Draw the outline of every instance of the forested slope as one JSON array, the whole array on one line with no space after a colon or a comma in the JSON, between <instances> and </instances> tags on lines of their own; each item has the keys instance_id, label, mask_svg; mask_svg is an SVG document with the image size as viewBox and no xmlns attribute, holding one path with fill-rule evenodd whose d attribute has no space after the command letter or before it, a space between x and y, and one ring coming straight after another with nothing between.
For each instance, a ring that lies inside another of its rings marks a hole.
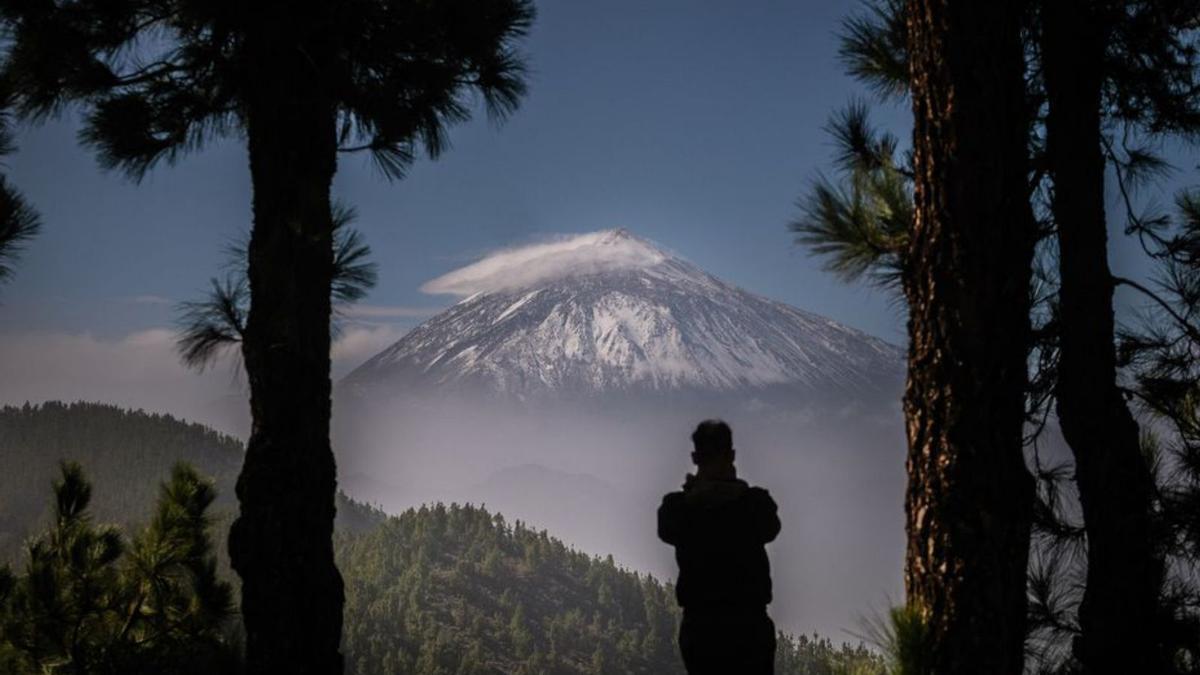
<instances>
[{"instance_id":1,"label":"forested slope","mask_svg":"<svg viewBox=\"0 0 1200 675\"><path fill-rule=\"evenodd\" d=\"M127 526L145 519L157 498L160 483L168 477L175 463L184 460L215 481L218 495L212 514L226 526L237 509L234 488L244 449L240 441L202 426L165 415L126 410L106 404L49 402L39 405L0 408L0 561L13 561L27 535L45 528L50 512L50 484L58 475L60 460L78 461L95 488L91 510L95 520ZM339 495L339 527L357 529L377 523L380 514ZM224 534L216 542L224 551Z\"/></svg>"},{"instance_id":2,"label":"forested slope","mask_svg":"<svg viewBox=\"0 0 1200 675\"><path fill-rule=\"evenodd\" d=\"M653 578L618 567L610 558L600 559L571 549L544 531L535 531L478 507L434 505L393 517L369 532L339 538L338 563L348 583L344 638L349 674L372 675L391 673L445 674L522 673L642 673L649 675L683 673L675 643L678 612L671 587ZM821 675L882 673L881 661L862 646L834 645L827 640L802 636L780 640L777 672L781 675Z\"/></svg>"}]
</instances>

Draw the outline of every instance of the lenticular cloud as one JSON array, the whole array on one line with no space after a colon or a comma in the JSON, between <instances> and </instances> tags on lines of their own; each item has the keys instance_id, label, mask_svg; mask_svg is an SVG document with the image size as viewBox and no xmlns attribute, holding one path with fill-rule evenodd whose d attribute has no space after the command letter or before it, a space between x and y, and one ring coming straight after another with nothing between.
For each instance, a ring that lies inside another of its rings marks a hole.
<instances>
[{"instance_id":1,"label":"lenticular cloud","mask_svg":"<svg viewBox=\"0 0 1200 675\"><path fill-rule=\"evenodd\" d=\"M664 253L651 244L618 229L578 235L552 241L501 250L488 254L478 261L427 282L420 288L424 293L468 296L478 293L531 287L568 277L625 269L650 267L665 261Z\"/></svg>"}]
</instances>

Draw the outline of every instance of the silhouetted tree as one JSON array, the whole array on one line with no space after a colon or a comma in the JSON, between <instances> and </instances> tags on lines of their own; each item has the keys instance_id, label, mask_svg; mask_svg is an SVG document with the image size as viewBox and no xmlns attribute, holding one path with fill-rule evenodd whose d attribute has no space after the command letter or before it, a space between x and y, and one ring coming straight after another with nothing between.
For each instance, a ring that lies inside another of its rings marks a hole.
<instances>
[{"instance_id":1,"label":"silhouetted tree","mask_svg":"<svg viewBox=\"0 0 1200 675\"><path fill-rule=\"evenodd\" d=\"M1155 477L1155 540L1165 555L1165 580L1160 600L1157 638L1171 669L1166 672L1200 673L1200 577L1196 573L1196 562L1200 557L1200 199L1195 188L1181 192L1177 198L1177 217L1160 221L1149 249L1157 266L1154 280L1140 289L1153 301L1138 325L1126 329L1121 337L1120 362L1133 377L1125 392L1132 395L1144 417L1147 440L1143 445Z\"/></svg>"},{"instance_id":2,"label":"silhouetted tree","mask_svg":"<svg viewBox=\"0 0 1200 675\"><path fill-rule=\"evenodd\" d=\"M54 487L53 521L49 531L28 544L25 571L17 577L5 568L0 571L0 668L15 675L54 672L126 674L236 672L238 664L236 646L229 640L233 612L232 587L217 577L217 567L208 532L210 522L207 511L215 496L211 485L186 465L178 464L162 488L153 520L127 544L117 528L92 524L88 511L92 488L77 464L64 463Z\"/></svg>"},{"instance_id":3,"label":"silhouetted tree","mask_svg":"<svg viewBox=\"0 0 1200 675\"><path fill-rule=\"evenodd\" d=\"M1117 23L1130 19L1124 3L1111 0L1057 0L1040 5L1041 63L1048 111L1045 120L1045 162L1053 185L1050 203L1058 245L1059 275L1058 374L1055 394L1059 426L1074 455L1076 480L1086 534L1087 552L1086 583L1078 610L1079 635L1073 651L1085 672L1162 672L1167 665L1160 648L1162 634L1158 603L1164 569L1152 533L1154 482L1142 451L1140 430L1118 386L1113 301L1114 281L1108 265L1103 116L1109 44L1118 37Z\"/></svg>"},{"instance_id":4,"label":"silhouetted tree","mask_svg":"<svg viewBox=\"0 0 1200 675\"><path fill-rule=\"evenodd\" d=\"M1085 504L1083 528L1063 519L1060 482L1073 474L1064 466L1036 464L1042 488L1035 514L1042 550L1031 573L1037 642L1080 635L1076 651L1094 650L1082 665L1098 673L1135 658L1161 664L1162 636L1171 633L1156 605L1170 603L1171 589L1162 585L1161 548L1171 546L1153 533L1155 491L1136 425L1121 393L1114 355L1112 291L1115 280L1108 271L1105 247L1104 162L1116 172L1118 192L1127 202L1131 231L1154 243L1156 219L1137 215L1129 199L1133 186L1164 171L1165 163L1153 154L1153 143L1164 135L1195 136L1198 121L1195 34L1191 29L1200 6L1193 0L1150 2L1112 0L1108 2L1032 3L1025 30L1027 52L1034 61L1027 74L1035 207L1044 218L1041 230L1044 260L1034 268L1038 283L1033 304L1037 325L1031 358L1034 374L1028 394L1032 441L1036 442L1052 404L1056 402L1063 431L1076 457L1078 494ZM793 226L802 241L828 257L828 267L852 278L869 272L888 283L904 265L897 255L905 235L892 216L903 211L893 177L905 184L911 171L906 160L896 171L895 144L876 144L879 134L868 127L864 105L836 118L832 127L841 151L837 157L842 185L821 179L801 202L802 216ZM898 77L907 62L901 0L888 0L845 22L842 55L850 71L886 98L903 98L907 84ZM1070 604L1077 602L1075 568L1083 566L1087 581L1077 580L1085 595L1077 624ZM1114 639L1116 635L1134 635L1139 648ZM1087 566L1072 563L1075 548L1086 555ZM1038 648L1062 653L1053 643Z\"/></svg>"},{"instance_id":5,"label":"silhouetted tree","mask_svg":"<svg viewBox=\"0 0 1200 675\"><path fill-rule=\"evenodd\" d=\"M1021 2L979 3L960 0L909 0L907 7L909 69L913 114L913 222L904 256L903 285L908 304L909 364L904 404L909 444L906 506L908 541L905 575L907 600L925 622L929 670L938 673L1021 673L1023 665L1026 618L1025 584L1034 490L1023 456L1024 401L1027 384L1026 360L1030 338L1030 284L1036 229L1030 205Z\"/></svg>"},{"instance_id":6,"label":"silhouetted tree","mask_svg":"<svg viewBox=\"0 0 1200 675\"><path fill-rule=\"evenodd\" d=\"M912 167L897 159L898 138L888 133L878 131L869 124L867 104L855 101L833 116L827 128L835 143L834 163L842 180L836 182L821 176L798 202L802 215L789 226L797 235L797 240L815 254L825 257L825 268L848 282L867 277L873 283L891 292L901 293L906 249L913 220Z\"/></svg>"},{"instance_id":7,"label":"silhouetted tree","mask_svg":"<svg viewBox=\"0 0 1200 675\"><path fill-rule=\"evenodd\" d=\"M40 226L40 220L37 214L20 193L8 180L7 176L0 175L0 284L8 280L13 272L13 265L19 257L25 244L36 234ZM0 158L9 155L16 150L13 138L11 113L8 106L11 102L9 95L0 83Z\"/></svg>"},{"instance_id":8,"label":"silhouetted tree","mask_svg":"<svg viewBox=\"0 0 1200 675\"><path fill-rule=\"evenodd\" d=\"M339 151L369 151L386 177L399 177L420 146L434 156L446 147L446 127L470 117L468 94L478 92L492 115L501 117L514 109L524 91L522 63L513 46L530 25L534 12L528 0L446 0L434 3L357 0L318 3L175 0L84 1L68 3L11 1L0 3L11 37L5 74L13 85L17 113L35 117L55 113L72 101L84 104L83 140L96 149L103 164L139 177L161 160L174 161L218 134L246 138L253 189L253 224L248 249L248 306L241 346L249 387L253 425L237 490L241 513L230 534L231 563L243 579L241 605L247 633L247 665L254 672L342 673L339 650L344 586L334 564L331 541L336 473L329 440L331 287L333 283L334 222L330 191Z\"/></svg>"},{"instance_id":9,"label":"silhouetted tree","mask_svg":"<svg viewBox=\"0 0 1200 675\"><path fill-rule=\"evenodd\" d=\"M177 342L177 348L184 363L201 371L219 358L223 353L242 343L249 309L247 254L246 245L239 244L229 248L228 274L223 278L210 278L211 289L203 300L182 302L178 309L180 335ZM364 243L360 233L348 226L357 217L352 209L336 204L333 215L334 251L331 297L335 317L339 306L362 300L377 281L377 265L369 261L370 247Z\"/></svg>"}]
</instances>

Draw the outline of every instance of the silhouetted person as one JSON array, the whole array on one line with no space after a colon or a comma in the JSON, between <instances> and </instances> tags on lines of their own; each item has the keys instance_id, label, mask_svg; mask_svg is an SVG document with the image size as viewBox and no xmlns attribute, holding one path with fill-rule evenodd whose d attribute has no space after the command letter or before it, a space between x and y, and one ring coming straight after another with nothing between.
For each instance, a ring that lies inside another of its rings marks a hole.
<instances>
[{"instance_id":1,"label":"silhouetted person","mask_svg":"<svg viewBox=\"0 0 1200 675\"><path fill-rule=\"evenodd\" d=\"M780 529L776 503L765 489L750 486L736 476L731 428L720 420L705 420L693 432L695 475L688 474L682 491L666 494L658 512L658 537L674 546L679 569L676 595L683 612L679 641L684 663L690 675L772 675L776 642L775 626L765 610L772 597L769 563L764 545L776 537Z\"/></svg>"}]
</instances>

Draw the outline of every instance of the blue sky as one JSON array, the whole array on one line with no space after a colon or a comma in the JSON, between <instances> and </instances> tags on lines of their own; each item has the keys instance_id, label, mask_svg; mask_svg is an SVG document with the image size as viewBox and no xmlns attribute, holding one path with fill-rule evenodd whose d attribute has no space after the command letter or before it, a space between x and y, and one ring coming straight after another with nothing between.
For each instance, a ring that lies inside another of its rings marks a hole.
<instances>
[{"instance_id":1,"label":"blue sky","mask_svg":"<svg viewBox=\"0 0 1200 675\"><path fill-rule=\"evenodd\" d=\"M823 128L832 111L865 91L841 72L835 32L852 4L832 1L699 2L695 0L611 1L544 0L526 48L531 69L530 95L513 117L500 127L482 118L452 130L453 147L437 161L421 159L402 182L388 183L363 156L343 157L335 183L335 196L354 206L380 269L380 283L351 327L362 329L341 353L343 370L453 299L422 294L418 286L497 247L526 243L548 236L622 226L673 249L717 275L748 289L824 315L898 343L903 341L902 316L883 293L839 283L793 242L785 226L797 212L793 202L828 161L832 149ZM171 167L155 169L140 185L99 169L90 153L76 145L74 120L69 116L22 132L20 152L7 162L10 175L44 216L44 233L33 243L14 281L0 292L0 337L73 336L108 344L171 327L173 303L196 296L223 264L222 248L248 227L250 194L245 152L238 138L219 142ZM908 114L906 105L879 105L876 118L904 136ZM1123 244L1113 252L1118 266L1140 264Z\"/></svg>"},{"instance_id":2,"label":"blue sky","mask_svg":"<svg viewBox=\"0 0 1200 675\"><path fill-rule=\"evenodd\" d=\"M420 160L403 182L389 183L361 156L344 156L336 181L336 196L355 206L382 273L370 304L429 308L448 302L417 291L423 282L495 247L526 242L546 235L623 226L666 245L735 283L897 340L900 326L882 298L836 283L792 243L785 224L794 214L793 200L830 153L822 127L830 111L858 91L839 68L833 34L846 5L834 2L573 2L550 0L539 3L539 19L526 45L531 71L529 98L508 122L498 127L482 118L453 130L453 148L437 161ZM221 247L249 223L249 183L242 143L230 140L151 173L140 185L98 168L91 155L76 144L74 119L64 119L23 133L20 153L10 161L11 175L45 216L45 232L30 250L19 276L4 292L3 329L43 327L111 335L162 324L170 309L153 298L177 300L194 294L221 263ZM905 109L882 109L902 125Z\"/></svg>"}]
</instances>

